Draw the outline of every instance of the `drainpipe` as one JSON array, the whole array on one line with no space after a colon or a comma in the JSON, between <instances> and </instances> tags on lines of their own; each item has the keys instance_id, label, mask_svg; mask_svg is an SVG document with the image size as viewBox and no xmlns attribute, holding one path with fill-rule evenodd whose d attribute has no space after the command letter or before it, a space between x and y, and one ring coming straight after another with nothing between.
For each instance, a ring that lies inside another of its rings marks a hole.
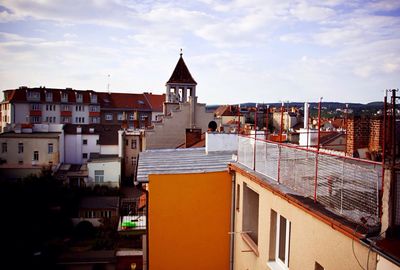
<instances>
[{"instance_id":1,"label":"drainpipe","mask_svg":"<svg viewBox=\"0 0 400 270\"><path fill-rule=\"evenodd\" d=\"M236 177L236 173L233 173L232 177L231 186L231 211L230 232L230 270L233 270L234 268L234 253L235 227L235 195Z\"/></svg>"}]
</instances>

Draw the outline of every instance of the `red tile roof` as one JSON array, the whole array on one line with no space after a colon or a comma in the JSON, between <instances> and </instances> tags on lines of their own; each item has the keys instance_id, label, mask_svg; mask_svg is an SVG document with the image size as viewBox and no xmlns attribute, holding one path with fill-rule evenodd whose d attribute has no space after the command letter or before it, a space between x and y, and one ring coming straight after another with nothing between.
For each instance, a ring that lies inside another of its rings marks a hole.
<instances>
[{"instance_id":1,"label":"red tile roof","mask_svg":"<svg viewBox=\"0 0 400 270\"><path fill-rule=\"evenodd\" d=\"M145 110L150 111L151 107L143 94L125 93L109 93L99 92L98 94L100 103L102 108L124 109Z\"/></svg>"},{"instance_id":2,"label":"red tile roof","mask_svg":"<svg viewBox=\"0 0 400 270\"><path fill-rule=\"evenodd\" d=\"M192 84L197 85L197 83L193 78L188 69L183 59L181 54L176 66L170 78L167 82L168 84L171 83L177 83Z\"/></svg>"},{"instance_id":3,"label":"red tile roof","mask_svg":"<svg viewBox=\"0 0 400 270\"><path fill-rule=\"evenodd\" d=\"M152 111L157 112L162 112L163 110L163 104L165 101L165 94L160 95L149 93L144 93L143 95L147 100L150 105Z\"/></svg>"},{"instance_id":4,"label":"red tile roof","mask_svg":"<svg viewBox=\"0 0 400 270\"><path fill-rule=\"evenodd\" d=\"M237 111L238 107L237 106L227 105L220 105L214 112L214 113L217 117L222 116L237 116Z\"/></svg>"},{"instance_id":5,"label":"red tile roof","mask_svg":"<svg viewBox=\"0 0 400 270\"><path fill-rule=\"evenodd\" d=\"M32 92L36 92L40 93L40 102L46 102L46 93L51 92L52 94L52 102L56 102L56 103L61 101L61 93L68 93L68 103L76 103L76 94L82 94L83 99L83 103L90 103L90 95L96 91L90 90L77 90L70 88L60 89L41 87L27 88L29 87L21 87L17 89L7 90L3 91L5 95L4 101L9 102L14 102L18 103L27 101L27 93L28 91Z\"/></svg>"}]
</instances>

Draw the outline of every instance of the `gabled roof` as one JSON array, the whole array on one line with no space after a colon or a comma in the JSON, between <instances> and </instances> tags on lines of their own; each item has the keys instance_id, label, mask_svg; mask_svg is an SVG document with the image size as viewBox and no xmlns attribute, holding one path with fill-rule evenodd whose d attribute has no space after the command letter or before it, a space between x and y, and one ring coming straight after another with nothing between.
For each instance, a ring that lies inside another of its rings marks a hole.
<instances>
[{"instance_id":1,"label":"gabled roof","mask_svg":"<svg viewBox=\"0 0 400 270\"><path fill-rule=\"evenodd\" d=\"M112 93L98 92L98 94L102 110L108 108L117 109L125 109L146 110L150 111L151 108L147 100L143 94L127 93Z\"/></svg>"},{"instance_id":2,"label":"gabled roof","mask_svg":"<svg viewBox=\"0 0 400 270\"><path fill-rule=\"evenodd\" d=\"M52 102L57 103L61 101L61 94L64 93L68 95L68 103L76 103L76 94L82 94L82 103L90 103L90 95L96 92L92 90L77 90L70 88L61 89L41 87L35 87L31 88L25 87L21 87L17 89L4 90L4 102L27 102L27 92L35 92L40 93L40 100L37 102L46 102L46 93L52 93Z\"/></svg>"},{"instance_id":3,"label":"gabled roof","mask_svg":"<svg viewBox=\"0 0 400 270\"><path fill-rule=\"evenodd\" d=\"M156 94L148 93L144 92L146 93L143 93L144 96L148 102L153 112L162 112L163 110L163 104L165 101L165 94L160 95Z\"/></svg>"},{"instance_id":4,"label":"gabled roof","mask_svg":"<svg viewBox=\"0 0 400 270\"><path fill-rule=\"evenodd\" d=\"M179 83L188 84L192 84L197 85L197 83L193 78L188 69L182 57L182 52L174 70L170 78L167 82L167 84L174 83L181 84Z\"/></svg>"},{"instance_id":5,"label":"gabled roof","mask_svg":"<svg viewBox=\"0 0 400 270\"><path fill-rule=\"evenodd\" d=\"M236 110L238 109L237 106L227 105L220 105L214 112L214 113L216 117L225 116L237 116L238 111Z\"/></svg>"}]
</instances>

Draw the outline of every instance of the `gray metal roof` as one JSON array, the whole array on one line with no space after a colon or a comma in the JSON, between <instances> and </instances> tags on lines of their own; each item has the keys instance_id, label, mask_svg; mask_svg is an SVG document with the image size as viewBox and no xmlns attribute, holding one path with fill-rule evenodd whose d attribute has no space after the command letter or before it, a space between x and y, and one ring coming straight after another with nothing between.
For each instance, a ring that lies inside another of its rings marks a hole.
<instances>
[{"instance_id":1,"label":"gray metal roof","mask_svg":"<svg viewBox=\"0 0 400 270\"><path fill-rule=\"evenodd\" d=\"M140 153L139 158L137 181L140 182L148 182L148 175L153 174L180 174L191 173L214 172L227 170L227 164L233 161L232 158L233 152L211 152L207 154L204 148L186 148L184 149L170 149L150 150Z\"/></svg>"}]
</instances>

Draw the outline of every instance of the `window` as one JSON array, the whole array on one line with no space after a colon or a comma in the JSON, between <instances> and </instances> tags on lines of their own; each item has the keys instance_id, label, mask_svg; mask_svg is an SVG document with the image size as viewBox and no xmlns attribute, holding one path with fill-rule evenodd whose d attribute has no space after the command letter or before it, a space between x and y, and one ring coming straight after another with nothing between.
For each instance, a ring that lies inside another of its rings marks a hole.
<instances>
[{"instance_id":1,"label":"window","mask_svg":"<svg viewBox=\"0 0 400 270\"><path fill-rule=\"evenodd\" d=\"M70 121L70 117L61 117L61 122L64 123L69 123Z\"/></svg>"},{"instance_id":2,"label":"window","mask_svg":"<svg viewBox=\"0 0 400 270\"><path fill-rule=\"evenodd\" d=\"M80 102L80 104L83 100L83 95L79 93L77 93L76 96L76 102Z\"/></svg>"},{"instance_id":3,"label":"window","mask_svg":"<svg viewBox=\"0 0 400 270\"><path fill-rule=\"evenodd\" d=\"M32 116L31 119L31 123L40 123L41 118L38 116Z\"/></svg>"},{"instance_id":4,"label":"window","mask_svg":"<svg viewBox=\"0 0 400 270\"><path fill-rule=\"evenodd\" d=\"M63 105L62 107L62 111L70 111L70 106L68 105Z\"/></svg>"},{"instance_id":5,"label":"window","mask_svg":"<svg viewBox=\"0 0 400 270\"><path fill-rule=\"evenodd\" d=\"M46 101L48 102L52 102L53 98L52 92L46 92Z\"/></svg>"},{"instance_id":6,"label":"window","mask_svg":"<svg viewBox=\"0 0 400 270\"><path fill-rule=\"evenodd\" d=\"M273 210L271 210L270 238L270 263L279 265L283 269L289 269L289 258L290 242L290 238L291 222L289 221L283 216L279 214Z\"/></svg>"},{"instance_id":7,"label":"window","mask_svg":"<svg viewBox=\"0 0 400 270\"><path fill-rule=\"evenodd\" d=\"M38 161L39 159L39 152L38 151L34 151L33 154L33 159L34 161Z\"/></svg>"},{"instance_id":8,"label":"window","mask_svg":"<svg viewBox=\"0 0 400 270\"><path fill-rule=\"evenodd\" d=\"M129 140L127 139L125 139L125 145L128 146L129 144Z\"/></svg>"},{"instance_id":9,"label":"window","mask_svg":"<svg viewBox=\"0 0 400 270\"><path fill-rule=\"evenodd\" d=\"M141 115L140 118L142 121L146 120L147 118L147 116L145 115Z\"/></svg>"},{"instance_id":10,"label":"window","mask_svg":"<svg viewBox=\"0 0 400 270\"><path fill-rule=\"evenodd\" d=\"M31 105L31 109L32 111L36 111L40 110L40 104L36 103L32 104Z\"/></svg>"},{"instance_id":11,"label":"window","mask_svg":"<svg viewBox=\"0 0 400 270\"><path fill-rule=\"evenodd\" d=\"M62 93L61 96L61 101L64 102L68 102L68 94L66 93Z\"/></svg>"},{"instance_id":12,"label":"window","mask_svg":"<svg viewBox=\"0 0 400 270\"><path fill-rule=\"evenodd\" d=\"M24 151L24 147L23 143L18 143L18 153L23 153Z\"/></svg>"},{"instance_id":13,"label":"window","mask_svg":"<svg viewBox=\"0 0 400 270\"><path fill-rule=\"evenodd\" d=\"M97 95L96 94L92 94L91 97L91 103L97 103Z\"/></svg>"},{"instance_id":14,"label":"window","mask_svg":"<svg viewBox=\"0 0 400 270\"><path fill-rule=\"evenodd\" d=\"M240 211L240 184L237 184L236 197L236 210L239 211Z\"/></svg>"},{"instance_id":15,"label":"window","mask_svg":"<svg viewBox=\"0 0 400 270\"><path fill-rule=\"evenodd\" d=\"M134 166L136 163L136 157L131 157L132 166Z\"/></svg>"},{"instance_id":16,"label":"window","mask_svg":"<svg viewBox=\"0 0 400 270\"><path fill-rule=\"evenodd\" d=\"M2 153L6 153L7 151L7 143L2 143Z\"/></svg>"},{"instance_id":17,"label":"window","mask_svg":"<svg viewBox=\"0 0 400 270\"><path fill-rule=\"evenodd\" d=\"M55 111L56 106L52 104L46 104L46 111Z\"/></svg>"},{"instance_id":18,"label":"window","mask_svg":"<svg viewBox=\"0 0 400 270\"><path fill-rule=\"evenodd\" d=\"M83 142L84 145L87 145L88 143L87 139L84 139Z\"/></svg>"},{"instance_id":19,"label":"window","mask_svg":"<svg viewBox=\"0 0 400 270\"><path fill-rule=\"evenodd\" d=\"M122 121L123 119L123 113L118 113L117 118L118 121Z\"/></svg>"},{"instance_id":20,"label":"window","mask_svg":"<svg viewBox=\"0 0 400 270\"><path fill-rule=\"evenodd\" d=\"M136 140L137 139L132 139L131 142L131 149L136 149L136 143L137 145Z\"/></svg>"},{"instance_id":21,"label":"window","mask_svg":"<svg viewBox=\"0 0 400 270\"><path fill-rule=\"evenodd\" d=\"M82 156L83 159L87 159L88 158L88 154L87 153L83 153Z\"/></svg>"},{"instance_id":22,"label":"window","mask_svg":"<svg viewBox=\"0 0 400 270\"><path fill-rule=\"evenodd\" d=\"M49 154L53 153L53 143L49 143L48 146L48 152Z\"/></svg>"},{"instance_id":23,"label":"window","mask_svg":"<svg viewBox=\"0 0 400 270\"><path fill-rule=\"evenodd\" d=\"M32 91L28 91L27 94L27 99L30 100L40 100L40 93L38 92Z\"/></svg>"},{"instance_id":24,"label":"window","mask_svg":"<svg viewBox=\"0 0 400 270\"><path fill-rule=\"evenodd\" d=\"M34 116L31 118L31 122L34 123L40 123L41 119L39 116Z\"/></svg>"},{"instance_id":25,"label":"window","mask_svg":"<svg viewBox=\"0 0 400 270\"><path fill-rule=\"evenodd\" d=\"M258 231L259 209L259 195L244 183L243 186L243 222L242 226L243 232L247 234L252 241L253 241L255 245L258 245Z\"/></svg>"},{"instance_id":26,"label":"window","mask_svg":"<svg viewBox=\"0 0 400 270\"><path fill-rule=\"evenodd\" d=\"M100 143L99 139L97 140L96 141L96 145L99 145Z\"/></svg>"},{"instance_id":27,"label":"window","mask_svg":"<svg viewBox=\"0 0 400 270\"><path fill-rule=\"evenodd\" d=\"M95 170L95 183L103 183L104 181L104 170Z\"/></svg>"},{"instance_id":28,"label":"window","mask_svg":"<svg viewBox=\"0 0 400 270\"><path fill-rule=\"evenodd\" d=\"M111 113L107 113L106 115L105 113L105 120L110 121L114 120L113 119L113 115Z\"/></svg>"},{"instance_id":29,"label":"window","mask_svg":"<svg viewBox=\"0 0 400 270\"><path fill-rule=\"evenodd\" d=\"M129 116L129 120L131 121L135 120L135 114L134 113L130 113Z\"/></svg>"},{"instance_id":30,"label":"window","mask_svg":"<svg viewBox=\"0 0 400 270\"><path fill-rule=\"evenodd\" d=\"M100 110L99 106L90 106L89 109L90 112L99 112Z\"/></svg>"}]
</instances>

